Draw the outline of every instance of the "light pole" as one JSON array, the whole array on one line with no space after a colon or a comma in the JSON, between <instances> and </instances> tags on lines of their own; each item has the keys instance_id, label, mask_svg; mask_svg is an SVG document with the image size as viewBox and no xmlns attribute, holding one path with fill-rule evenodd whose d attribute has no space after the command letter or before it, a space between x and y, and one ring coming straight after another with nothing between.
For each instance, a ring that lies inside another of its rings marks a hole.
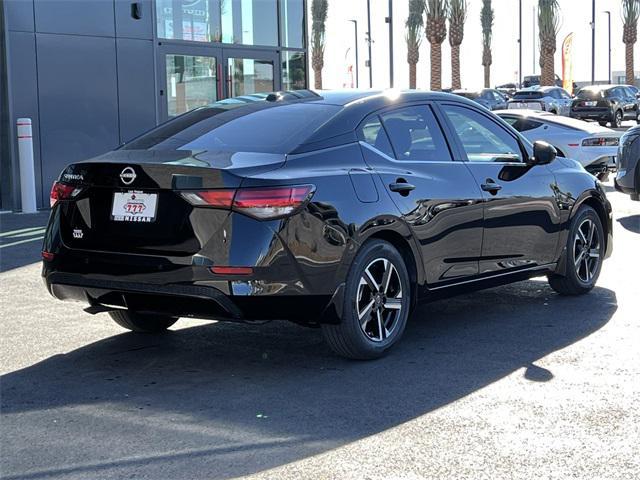
<instances>
[{"instance_id":1,"label":"light pole","mask_svg":"<svg viewBox=\"0 0 640 480\"><path fill-rule=\"evenodd\" d=\"M519 80L518 82L518 86L520 89L522 82L522 0L519 0L519 35L518 39L519 55L519 61L518 76Z\"/></svg>"},{"instance_id":2,"label":"light pole","mask_svg":"<svg viewBox=\"0 0 640 480\"><path fill-rule=\"evenodd\" d=\"M537 15L536 12L536 8L534 5L533 9L532 24L532 75L536 75L536 19Z\"/></svg>"},{"instance_id":3,"label":"light pole","mask_svg":"<svg viewBox=\"0 0 640 480\"><path fill-rule=\"evenodd\" d=\"M393 16L392 12L393 8L393 0L388 0L388 16L385 21L388 23L389 33L389 58L390 88L394 88L394 73L393 40Z\"/></svg>"},{"instance_id":4,"label":"light pole","mask_svg":"<svg viewBox=\"0 0 640 480\"><path fill-rule=\"evenodd\" d=\"M355 53L355 70L356 88L359 88L359 64L358 41L358 24L357 20L350 20L348 21L353 22L355 31L354 33Z\"/></svg>"},{"instance_id":5,"label":"light pole","mask_svg":"<svg viewBox=\"0 0 640 480\"><path fill-rule=\"evenodd\" d=\"M609 11L604 11L608 16L608 82L610 85L612 81L611 74L611 12Z\"/></svg>"},{"instance_id":6,"label":"light pole","mask_svg":"<svg viewBox=\"0 0 640 480\"><path fill-rule=\"evenodd\" d=\"M367 29L368 29L367 33L368 53L368 58L369 78L369 88L372 88L372 50L371 43L372 45L371 30L371 17L370 4L370 0L367 0Z\"/></svg>"},{"instance_id":7,"label":"light pole","mask_svg":"<svg viewBox=\"0 0 640 480\"><path fill-rule=\"evenodd\" d=\"M591 64L592 62L591 69L591 83L594 84L595 82L595 13L596 11L595 0L592 0L592 19L591 23L592 35L592 47Z\"/></svg>"}]
</instances>

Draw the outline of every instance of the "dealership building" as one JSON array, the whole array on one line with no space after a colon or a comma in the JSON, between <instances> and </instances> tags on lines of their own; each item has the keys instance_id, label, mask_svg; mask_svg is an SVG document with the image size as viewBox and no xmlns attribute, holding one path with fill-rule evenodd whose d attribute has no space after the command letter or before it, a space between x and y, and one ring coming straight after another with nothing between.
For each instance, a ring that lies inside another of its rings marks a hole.
<instances>
[{"instance_id":1,"label":"dealership building","mask_svg":"<svg viewBox=\"0 0 640 480\"><path fill-rule=\"evenodd\" d=\"M276 90L307 88L306 0L1 0L0 5L0 101L2 125L0 131L0 210L20 210L20 185L16 122L17 118L30 118L32 122L36 194L38 207L47 207L51 183L67 164L103 153L133 138L156 125L190 109L229 97Z\"/></svg>"}]
</instances>

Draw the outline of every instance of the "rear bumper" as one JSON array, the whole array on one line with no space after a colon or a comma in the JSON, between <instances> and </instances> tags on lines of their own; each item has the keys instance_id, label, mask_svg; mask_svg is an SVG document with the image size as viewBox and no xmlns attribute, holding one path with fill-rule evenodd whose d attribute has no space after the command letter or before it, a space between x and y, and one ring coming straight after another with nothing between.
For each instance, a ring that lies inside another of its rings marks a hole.
<instances>
[{"instance_id":1,"label":"rear bumper","mask_svg":"<svg viewBox=\"0 0 640 480\"><path fill-rule=\"evenodd\" d=\"M51 272L44 275L45 284L51 295L60 300L81 302L89 305L88 312L93 313L113 310L128 309L136 312L226 321L265 320L283 319L305 324L334 323L336 319L331 308L333 297L322 295L279 295L267 296L233 295L227 292L233 289L232 282L221 281L217 286L174 283L157 284L127 281L109 278L98 278L94 276L60 272Z\"/></svg>"},{"instance_id":2,"label":"rear bumper","mask_svg":"<svg viewBox=\"0 0 640 480\"><path fill-rule=\"evenodd\" d=\"M580 110L576 110L572 109L570 115L571 117L583 120L609 121L611 120L612 115L610 110L606 109Z\"/></svg>"}]
</instances>

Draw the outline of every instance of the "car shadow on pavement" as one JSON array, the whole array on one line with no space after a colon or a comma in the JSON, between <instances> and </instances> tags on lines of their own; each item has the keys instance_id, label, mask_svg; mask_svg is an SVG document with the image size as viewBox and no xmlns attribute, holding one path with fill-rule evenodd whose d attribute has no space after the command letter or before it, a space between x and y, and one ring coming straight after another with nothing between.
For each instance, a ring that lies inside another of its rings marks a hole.
<instances>
[{"instance_id":1,"label":"car shadow on pavement","mask_svg":"<svg viewBox=\"0 0 640 480\"><path fill-rule=\"evenodd\" d=\"M314 455L381 432L442 407L517 371L539 389L541 382L563 382L563 378L533 364L536 360L585 338L607 323L617 308L615 292L597 287L586 297L559 297L545 283L533 280L427 304L415 311L402 341L386 358L369 362L346 361L333 355L323 344L320 332L277 321L264 326L214 323L180 329L158 336L123 333L2 376L3 438L3 467L4 479L69 478L141 476L145 478L228 478L251 474Z\"/></svg>"},{"instance_id":2,"label":"car shadow on pavement","mask_svg":"<svg viewBox=\"0 0 640 480\"><path fill-rule=\"evenodd\" d=\"M640 215L631 215L625 217L619 218L618 221L624 228L634 233L640 233Z\"/></svg>"}]
</instances>

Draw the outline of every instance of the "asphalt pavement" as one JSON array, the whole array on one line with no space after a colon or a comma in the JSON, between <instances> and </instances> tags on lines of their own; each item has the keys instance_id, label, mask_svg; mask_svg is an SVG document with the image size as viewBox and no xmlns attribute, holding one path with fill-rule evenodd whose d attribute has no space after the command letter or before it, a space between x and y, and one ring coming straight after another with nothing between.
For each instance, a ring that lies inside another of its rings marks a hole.
<instances>
[{"instance_id":1,"label":"asphalt pavement","mask_svg":"<svg viewBox=\"0 0 640 480\"><path fill-rule=\"evenodd\" d=\"M608 188L615 212L614 254L605 264L598 286L587 296L568 298L557 296L542 278L423 305L413 316L400 345L385 358L374 362L350 362L334 356L323 343L319 331L276 322L261 326L180 320L167 335L151 336L123 332L106 314L91 316L82 311L82 305L56 301L47 294L40 277L39 248L46 215L0 215L0 374L0 476L5 479L178 479L225 479L239 477L270 479L568 479L633 479L640 471L640 204Z\"/></svg>"}]
</instances>

